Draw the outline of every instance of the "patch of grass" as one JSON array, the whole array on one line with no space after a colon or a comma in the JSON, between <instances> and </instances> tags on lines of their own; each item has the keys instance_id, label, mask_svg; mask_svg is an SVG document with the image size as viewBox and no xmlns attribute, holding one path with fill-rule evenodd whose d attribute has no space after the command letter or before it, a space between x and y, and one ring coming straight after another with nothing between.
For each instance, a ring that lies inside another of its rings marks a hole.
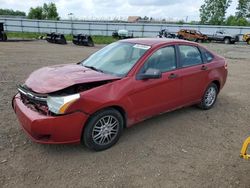
<instances>
[{"instance_id":1,"label":"patch of grass","mask_svg":"<svg viewBox=\"0 0 250 188\"><path fill-rule=\"evenodd\" d=\"M7 32L8 39L9 38L13 38L30 39L38 39L40 35L41 36L46 36L46 34L44 33L40 33L24 32ZM92 36L93 40L95 44L109 44L113 42L118 41L111 36ZM67 41L72 41L73 37L71 34L66 34L68 35L65 35Z\"/></svg>"},{"instance_id":2,"label":"patch of grass","mask_svg":"<svg viewBox=\"0 0 250 188\"><path fill-rule=\"evenodd\" d=\"M7 32L8 39L9 38L14 38L29 39L36 39L40 36L44 34L37 33L23 32Z\"/></svg>"},{"instance_id":3,"label":"patch of grass","mask_svg":"<svg viewBox=\"0 0 250 188\"><path fill-rule=\"evenodd\" d=\"M111 36L93 36L94 43L99 44L109 44L113 42L117 41L117 39L115 39Z\"/></svg>"}]
</instances>

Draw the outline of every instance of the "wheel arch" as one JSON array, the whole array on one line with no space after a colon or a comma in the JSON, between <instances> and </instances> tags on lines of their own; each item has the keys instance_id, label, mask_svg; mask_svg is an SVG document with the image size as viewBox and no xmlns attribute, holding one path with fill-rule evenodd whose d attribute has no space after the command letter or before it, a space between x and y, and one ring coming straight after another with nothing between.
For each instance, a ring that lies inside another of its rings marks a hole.
<instances>
[{"instance_id":1,"label":"wheel arch","mask_svg":"<svg viewBox=\"0 0 250 188\"><path fill-rule=\"evenodd\" d=\"M120 106L116 105L112 105L114 106L105 107L108 108L112 108L116 110L122 115L124 122L123 128L127 128L127 114L124 108Z\"/></svg>"},{"instance_id":2,"label":"wheel arch","mask_svg":"<svg viewBox=\"0 0 250 188\"><path fill-rule=\"evenodd\" d=\"M217 86L218 92L220 91L221 87L220 81L219 80L215 80L210 83L213 83Z\"/></svg>"},{"instance_id":3,"label":"wheel arch","mask_svg":"<svg viewBox=\"0 0 250 188\"><path fill-rule=\"evenodd\" d=\"M122 116L124 121L124 126L122 127L126 128L127 126L127 113L126 111L122 106L114 104L115 105L110 104L110 105L103 106L99 108L95 111L90 113L89 116L89 117L85 124L86 125L89 121L92 116L98 112L108 109L112 108L113 109L117 110Z\"/></svg>"},{"instance_id":4,"label":"wheel arch","mask_svg":"<svg viewBox=\"0 0 250 188\"><path fill-rule=\"evenodd\" d=\"M233 38L229 36L225 36L223 39L224 42L225 39L229 39L231 42L231 38Z\"/></svg>"},{"instance_id":5,"label":"wheel arch","mask_svg":"<svg viewBox=\"0 0 250 188\"><path fill-rule=\"evenodd\" d=\"M250 38L248 38L247 37L246 42L250 44Z\"/></svg>"}]
</instances>

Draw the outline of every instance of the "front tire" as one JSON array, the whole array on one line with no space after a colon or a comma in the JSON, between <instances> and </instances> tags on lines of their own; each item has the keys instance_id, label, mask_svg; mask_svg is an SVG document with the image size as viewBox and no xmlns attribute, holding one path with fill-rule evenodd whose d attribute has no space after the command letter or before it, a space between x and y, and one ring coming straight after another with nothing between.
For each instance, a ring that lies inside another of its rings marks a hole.
<instances>
[{"instance_id":1,"label":"front tire","mask_svg":"<svg viewBox=\"0 0 250 188\"><path fill-rule=\"evenodd\" d=\"M120 113L120 112L112 108L108 108L108 109L103 110L96 113L90 117L90 118L85 128L82 136L82 140L86 147L87 147L92 150L99 151L101 151L109 148L113 146L119 139L121 135L123 128L124 122L123 117Z\"/></svg>"},{"instance_id":2,"label":"front tire","mask_svg":"<svg viewBox=\"0 0 250 188\"><path fill-rule=\"evenodd\" d=\"M212 83L207 87L207 88L205 92L199 105L200 108L204 110L208 110L212 108L216 102L218 93L218 88L216 84Z\"/></svg>"}]
</instances>

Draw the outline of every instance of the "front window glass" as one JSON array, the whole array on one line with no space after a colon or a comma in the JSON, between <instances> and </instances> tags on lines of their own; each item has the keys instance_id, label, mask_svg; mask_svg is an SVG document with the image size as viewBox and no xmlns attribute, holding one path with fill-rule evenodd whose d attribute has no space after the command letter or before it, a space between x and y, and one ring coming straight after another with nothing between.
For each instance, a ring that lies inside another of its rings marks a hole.
<instances>
[{"instance_id":1,"label":"front window glass","mask_svg":"<svg viewBox=\"0 0 250 188\"><path fill-rule=\"evenodd\" d=\"M131 43L123 42L117 42L109 45L100 50L92 55L81 63L84 66L91 69L105 73L123 77L124 76L129 72L136 63L144 54L149 48L150 50L150 46Z\"/></svg>"},{"instance_id":2,"label":"front window glass","mask_svg":"<svg viewBox=\"0 0 250 188\"><path fill-rule=\"evenodd\" d=\"M148 69L156 69L162 71L160 72L165 72L170 71L176 69L176 57L175 50L174 46L168 46L170 47L165 47L158 50L151 55L145 63L141 71L141 72L145 73Z\"/></svg>"}]
</instances>

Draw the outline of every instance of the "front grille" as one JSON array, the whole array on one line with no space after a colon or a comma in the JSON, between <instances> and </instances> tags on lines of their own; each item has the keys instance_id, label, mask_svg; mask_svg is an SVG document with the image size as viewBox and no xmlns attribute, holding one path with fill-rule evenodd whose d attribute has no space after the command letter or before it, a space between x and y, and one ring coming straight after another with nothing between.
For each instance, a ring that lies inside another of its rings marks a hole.
<instances>
[{"instance_id":1,"label":"front grille","mask_svg":"<svg viewBox=\"0 0 250 188\"><path fill-rule=\"evenodd\" d=\"M23 85L19 85L17 89L18 89L19 93L20 93L22 102L29 108L32 110L44 115L50 115L50 113L48 109L47 102L47 95L45 94L39 94L32 91L30 89Z\"/></svg>"}]
</instances>

